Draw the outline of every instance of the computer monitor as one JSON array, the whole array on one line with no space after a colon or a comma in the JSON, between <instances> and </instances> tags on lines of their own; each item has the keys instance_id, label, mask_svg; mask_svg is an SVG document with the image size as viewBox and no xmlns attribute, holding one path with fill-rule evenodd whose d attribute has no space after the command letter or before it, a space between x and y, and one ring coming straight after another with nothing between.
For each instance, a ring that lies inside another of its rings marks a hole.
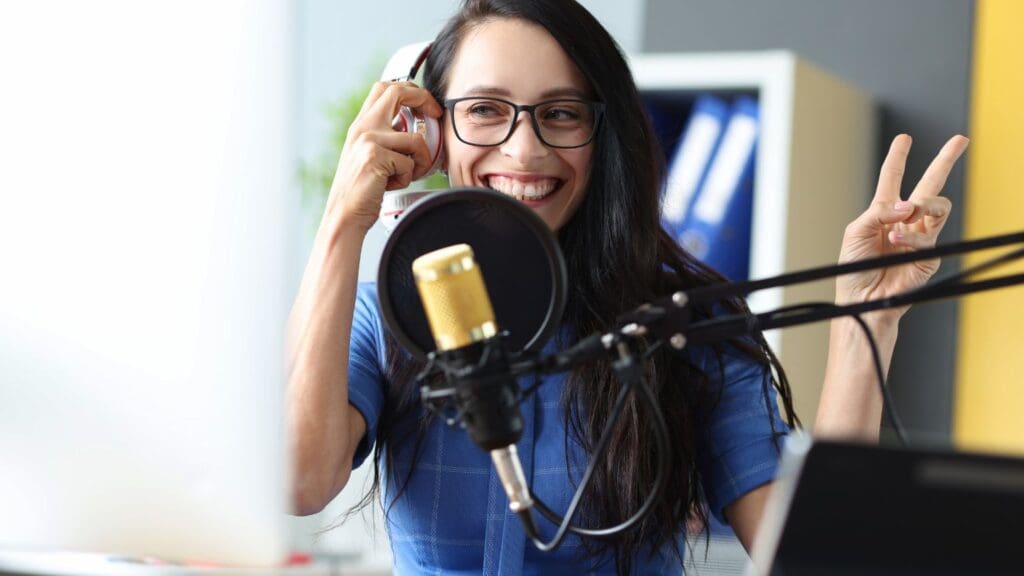
<instances>
[{"instance_id":1,"label":"computer monitor","mask_svg":"<svg viewBox=\"0 0 1024 576\"><path fill-rule=\"evenodd\" d=\"M812 442L806 437L796 437L787 443L780 477L773 491L755 546L750 574L780 576L869 574L876 575L1010 575L1024 572L1019 546L1024 538L1024 459L929 448L901 448L830 442Z\"/></svg>"},{"instance_id":2,"label":"computer monitor","mask_svg":"<svg viewBox=\"0 0 1024 576\"><path fill-rule=\"evenodd\" d=\"M5 135L24 149L17 162L8 156L0 178L0 491L0 550L73 550L253 565L275 564L287 557L283 334L291 289L290 229L298 204L291 133L290 3L258 0L244 3L163 5L65 3L60 6L20 5L13 44L25 49L3 76L13 101L5 101Z\"/></svg>"}]
</instances>

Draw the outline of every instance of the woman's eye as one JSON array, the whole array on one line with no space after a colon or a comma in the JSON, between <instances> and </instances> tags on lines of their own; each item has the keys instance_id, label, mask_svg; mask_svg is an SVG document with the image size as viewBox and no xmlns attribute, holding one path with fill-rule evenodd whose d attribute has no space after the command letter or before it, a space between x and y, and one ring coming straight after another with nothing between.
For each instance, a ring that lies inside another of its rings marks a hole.
<instances>
[{"instance_id":1,"label":"woman's eye","mask_svg":"<svg viewBox=\"0 0 1024 576\"><path fill-rule=\"evenodd\" d=\"M481 117L491 117L499 115L500 111L495 106L488 104L478 104L470 107L470 115Z\"/></svg>"},{"instance_id":2,"label":"woman's eye","mask_svg":"<svg viewBox=\"0 0 1024 576\"><path fill-rule=\"evenodd\" d=\"M544 117L545 119L559 121L574 121L580 119L580 114L575 110L568 108L552 108L545 112Z\"/></svg>"}]
</instances>

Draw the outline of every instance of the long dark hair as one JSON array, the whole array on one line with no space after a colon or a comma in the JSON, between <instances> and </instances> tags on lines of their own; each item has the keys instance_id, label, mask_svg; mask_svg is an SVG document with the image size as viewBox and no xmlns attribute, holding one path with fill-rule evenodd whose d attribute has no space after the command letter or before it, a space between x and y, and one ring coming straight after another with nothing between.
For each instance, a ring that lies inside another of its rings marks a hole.
<instances>
[{"instance_id":1,"label":"long dark hair","mask_svg":"<svg viewBox=\"0 0 1024 576\"><path fill-rule=\"evenodd\" d=\"M425 65L424 83L438 101L444 100L448 73L465 32L483 22L503 18L524 20L544 27L558 42L585 77L595 98L605 104L604 122L595 139L587 195L577 211L559 232L559 242L567 263L570 292L564 320L577 336L610 329L618 315L671 292L725 280L681 249L660 226L659 192L663 181L663 159L625 59L611 36L588 11L572 0L466 0L437 37ZM665 415L674 448L667 491L640 526L613 539L597 541L584 539L584 554L595 556L613 552L618 572L630 573L633 559L646 549L651 553L676 539L692 516L707 521L697 460L702 448L703 425L721 393L724 346L713 349L718 360L717 378L711 378L684 354L662 351L655 354L645 370ZM598 467L583 501L580 517L584 523L605 526L619 523L637 510L654 481L656 466L654 432L644 417L647 409L633 394L609 444L605 466ZM387 393L374 454L374 484L362 503L369 503L380 493L382 465L392 471L393 446L412 441L417 459L423 434L399 437L397 422L418 413L413 379L419 368L389 337ZM567 377L562 399L568 432L589 452L594 448L620 387L609 364L602 363L576 371ZM771 377L765 379L764 402L770 402L769 386L775 386L791 426L797 423L785 374L761 336L729 342L728 347L764 366ZM743 301L725 302L725 311L747 310ZM418 431L425 430L430 421L424 416ZM711 316L711 310L698 308L697 315ZM401 487L392 502L402 495Z\"/></svg>"}]
</instances>

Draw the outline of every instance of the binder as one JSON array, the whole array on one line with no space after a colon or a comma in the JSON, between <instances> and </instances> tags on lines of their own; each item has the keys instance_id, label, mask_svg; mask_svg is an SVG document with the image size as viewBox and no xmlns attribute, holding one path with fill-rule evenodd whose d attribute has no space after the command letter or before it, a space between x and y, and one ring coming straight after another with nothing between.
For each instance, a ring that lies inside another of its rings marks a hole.
<instances>
[{"instance_id":1,"label":"binder","mask_svg":"<svg viewBox=\"0 0 1024 576\"><path fill-rule=\"evenodd\" d=\"M669 167L662 204L662 225L674 238L682 232L684 223L694 198L705 176L730 115L730 105L723 99L710 95L701 95L695 101L682 136L669 162Z\"/></svg>"},{"instance_id":2,"label":"binder","mask_svg":"<svg viewBox=\"0 0 1024 576\"><path fill-rule=\"evenodd\" d=\"M677 102L667 102L654 96L642 95L644 107L660 149L665 155L666 167L670 159L669 156L676 146L689 115L689 107L681 110Z\"/></svg>"},{"instance_id":3,"label":"binder","mask_svg":"<svg viewBox=\"0 0 1024 576\"><path fill-rule=\"evenodd\" d=\"M687 213L676 240L690 253L732 280L748 279L753 187L753 176L759 127L758 103L752 98L740 95L733 103L730 116L710 164L691 208Z\"/></svg>"}]
</instances>

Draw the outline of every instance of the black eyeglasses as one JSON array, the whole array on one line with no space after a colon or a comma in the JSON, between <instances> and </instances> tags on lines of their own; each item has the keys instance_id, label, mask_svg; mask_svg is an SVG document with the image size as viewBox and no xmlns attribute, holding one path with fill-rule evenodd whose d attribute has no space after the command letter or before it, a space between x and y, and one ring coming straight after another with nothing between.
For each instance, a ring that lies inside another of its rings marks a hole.
<instances>
[{"instance_id":1,"label":"black eyeglasses","mask_svg":"<svg viewBox=\"0 0 1024 576\"><path fill-rule=\"evenodd\" d=\"M495 146L505 143L515 130L520 112L527 112L536 135L545 145L555 148L577 148L589 144L596 134L604 107L602 103L576 99L562 99L550 100L531 105L519 105L502 99L478 97L465 97L445 100L444 105L449 113L456 137L466 144L477 146Z\"/></svg>"}]
</instances>

